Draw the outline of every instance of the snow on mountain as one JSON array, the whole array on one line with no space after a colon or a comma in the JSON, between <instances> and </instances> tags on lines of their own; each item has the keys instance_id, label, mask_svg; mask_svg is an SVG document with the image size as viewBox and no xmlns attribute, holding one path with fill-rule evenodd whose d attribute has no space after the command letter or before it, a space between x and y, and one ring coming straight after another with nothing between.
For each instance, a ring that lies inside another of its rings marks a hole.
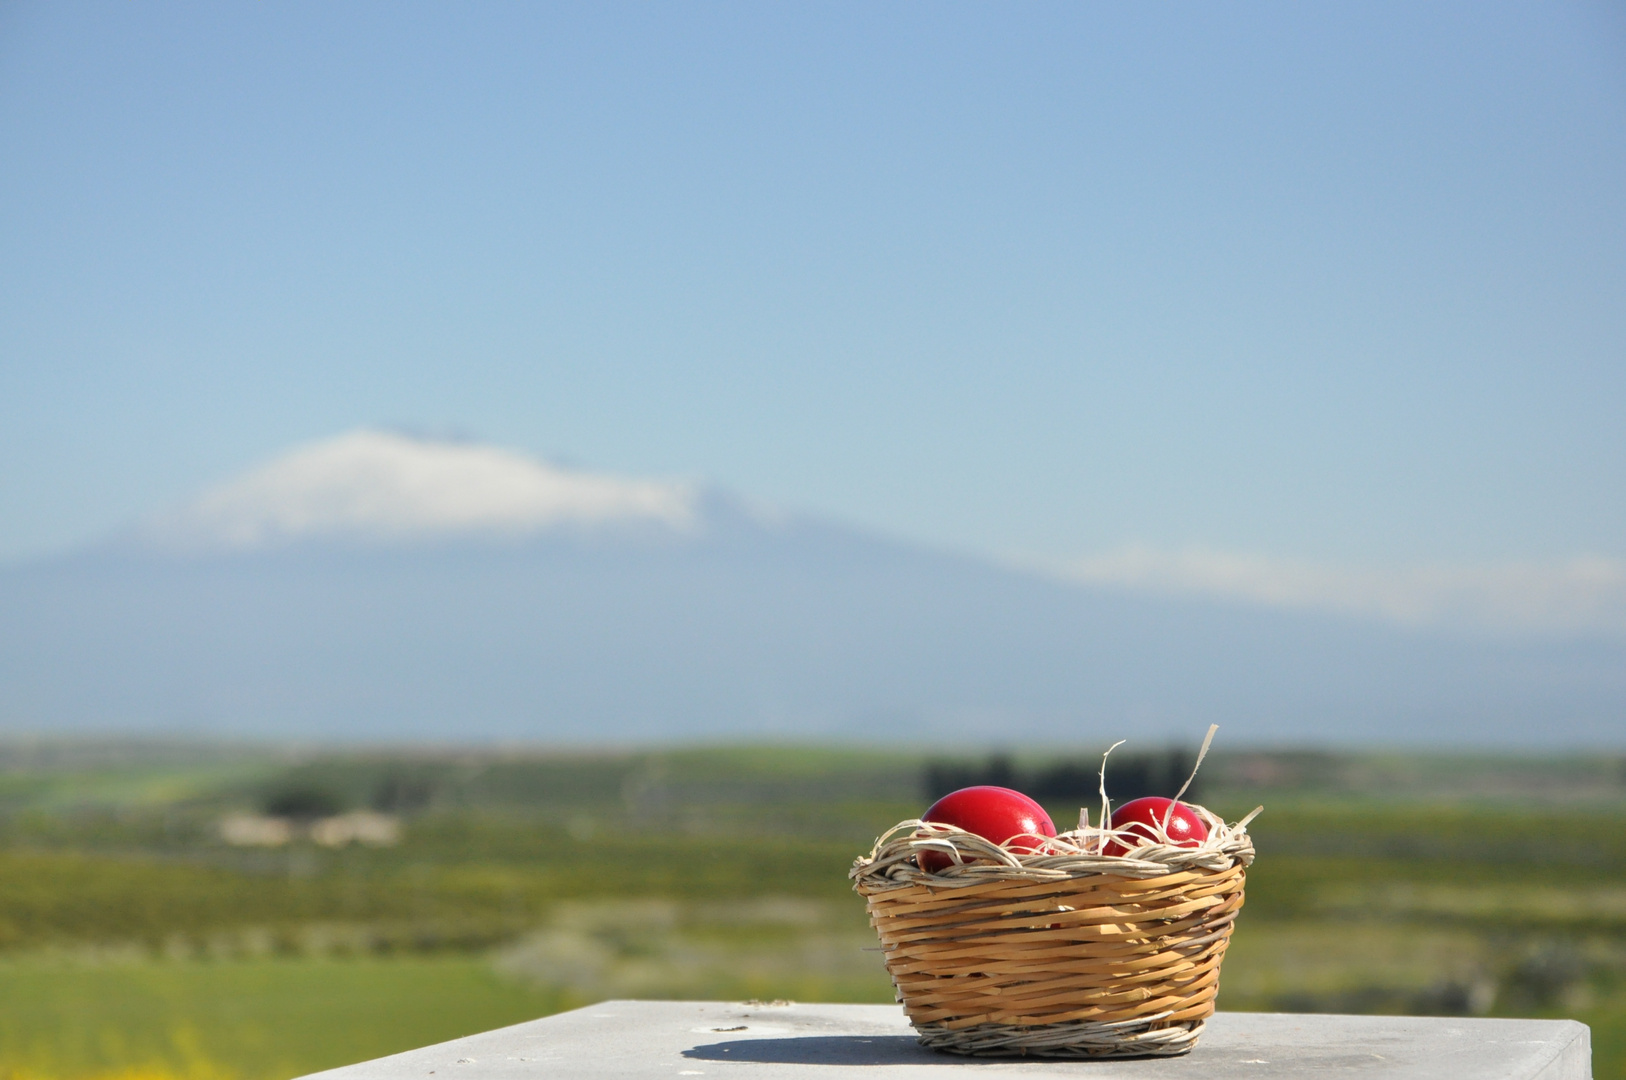
<instances>
[{"instance_id":1,"label":"snow on mountain","mask_svg":"<svg viewBox=\"0 0 1626 1080\"><path fill-rule=\"evenodd\" d=\"M1441 564L1401 567L1362 567L1199 549L1164 551L1131 547L1087 557L1051 570L1064 579L1169 595L1206 595L1282 609L1313 610L1381 619L1406 627L1436 627L1527 636L1604 634L1626 637L1626 561L1589 555L1561 561Z\"/></svg>"},{"instance_id":2,"label":"snow on mountain","mask_svg":"<svg viewBox=\"0 0 1626 1080\"><path fill-rule=\"evenodd\" d=\"M382 431L360 430L296 449L177 508L147 520L137 531L149 544L173 551L252 551L312 538L392 542L476 535L519 537L563 526L587 528L641 523L684 533L697 528L696 493L689 486L567 470L492 446L420 439Z\"/></svg>"}]
</instances>

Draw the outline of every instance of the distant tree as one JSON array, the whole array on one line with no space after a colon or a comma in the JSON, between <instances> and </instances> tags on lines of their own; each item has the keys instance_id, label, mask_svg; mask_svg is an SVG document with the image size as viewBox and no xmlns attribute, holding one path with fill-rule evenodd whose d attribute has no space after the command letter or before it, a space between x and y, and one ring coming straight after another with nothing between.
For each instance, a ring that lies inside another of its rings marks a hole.
<instances>
[{"instance_id":1,"label":"distant tree","mask_svg":"<svg viewBox=\"0 0 1626 1080\"><path fill-rule=\"evenodd\" d=\"M342 801L332 792L312 786L291 786L274 791L267 796L262 805L265 813L270 816L289 818L297 820L313 820L338 814L342 808Z\"/></svg>"},{"instance_id":2,"label":"distant tree","mask_svg":"<svg viewBox=\"0 0 1626 1080\"><path fill-rule=\"evenodd\" d=\"M923 771L923 786L928 803L964 786L991 785L1015 788L1041 801L1088 803L1098 795L1100 758L1067 760L1028 770L1018 769L1007 754L994 754L982 762L929 762ZM1191 752L1182 748L1136 754L1114 753L1108 760L1105 786L1115 804L1148 795L1174 796L1189 775L1195 759ZM1199 799L1200 777L1187 790L1186 799Z\"/></svg>"}]
</instances>

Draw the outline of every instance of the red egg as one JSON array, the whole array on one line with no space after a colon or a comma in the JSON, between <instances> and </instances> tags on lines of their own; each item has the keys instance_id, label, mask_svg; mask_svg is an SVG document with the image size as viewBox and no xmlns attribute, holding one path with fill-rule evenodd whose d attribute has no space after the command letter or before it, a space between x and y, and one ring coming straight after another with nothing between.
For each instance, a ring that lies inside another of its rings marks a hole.
<instances>
[{"instance_id":1,"label":"red egg","mask_svg":"<svg viewBox=\"0 0 1626 1080\"><path fill-rule=\"evenodd\" d=\"M974 786L952 792L935 802L922 817L926 821L953 825L1004 846L1016 853L1032 853L1041 849L1044 840L1056 836L1055 826L1043 808L1029 797L1011 789L994 786ZM926 872L938 872L954 863L946 853L920 852L918 863Z\"/></svg>"},{"instance_id":2,"label":"red egg","mask_svg":"<svg viewBox=\"0 0 1626 1080\"><path fill-rule=\"evenodd\" d=\"M1209 836L1207 826L1191 807L1167 798L1151 796L1137 799L1123 805L1114 811L1111 821L1113 829L1126 829L1131 833L1153 843L1164 843L1158 829L1166 829L1167 842L1178 847L1196 847ZM1115 841L1110 841L1103 852L1109 855L1125 855L1130 849Z\"/></svg>"}]
</instances>

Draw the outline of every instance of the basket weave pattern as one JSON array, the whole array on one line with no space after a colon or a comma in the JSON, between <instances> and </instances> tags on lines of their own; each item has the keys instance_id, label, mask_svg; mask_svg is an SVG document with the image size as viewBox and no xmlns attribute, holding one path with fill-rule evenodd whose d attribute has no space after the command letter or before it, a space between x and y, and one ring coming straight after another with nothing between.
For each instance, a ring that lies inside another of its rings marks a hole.
<instances>
[{"instance_id":1,"label":"basket weave pattern","mask_svg":"<svg viewBox=\"0 0 1626 1080\"><path fill-rule=\"evenodd\" d=\"M962 830L916 822L900 823L854 866L855 889L864 896L899 998L924 1045L967 1054L1084 1057L1179 1054L1192 1048L1214 1008L1221 962L1242 900L1246 868L1254 855L1245 828L1230 830L1215 819L1220 831L1201 850L1146 846L1125 857L1107 857L1078 849L1076 854L1016 855ZM957 864L938 874L922 872L915 864L915 853L928 848L957 852Z\"/></svg>"}]
</instances>

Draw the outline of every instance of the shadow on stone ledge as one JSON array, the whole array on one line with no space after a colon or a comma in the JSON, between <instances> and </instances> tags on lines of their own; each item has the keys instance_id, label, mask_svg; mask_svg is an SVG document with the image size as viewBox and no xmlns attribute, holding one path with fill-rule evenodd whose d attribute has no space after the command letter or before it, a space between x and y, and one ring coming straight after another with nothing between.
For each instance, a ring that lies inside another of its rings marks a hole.
<instances>
[{"instance_id":1,"label":"shadow on stone ledge","mask_svg":"<svg viewBox=\"0 0 1626 1080\"><path fill-rule=\"evenodd\" d=\"M982 1060L941 1053L922 1047L912 1035L840 1035L747 1039L700 1045L683 1052L684 1058L717 1061L734 1061L764 1064L797 1064L847 1066L876 1066L906 1064L935 1064L954 1065L995 1064L995 1060Z\"/></svg>"}]
</instances>

